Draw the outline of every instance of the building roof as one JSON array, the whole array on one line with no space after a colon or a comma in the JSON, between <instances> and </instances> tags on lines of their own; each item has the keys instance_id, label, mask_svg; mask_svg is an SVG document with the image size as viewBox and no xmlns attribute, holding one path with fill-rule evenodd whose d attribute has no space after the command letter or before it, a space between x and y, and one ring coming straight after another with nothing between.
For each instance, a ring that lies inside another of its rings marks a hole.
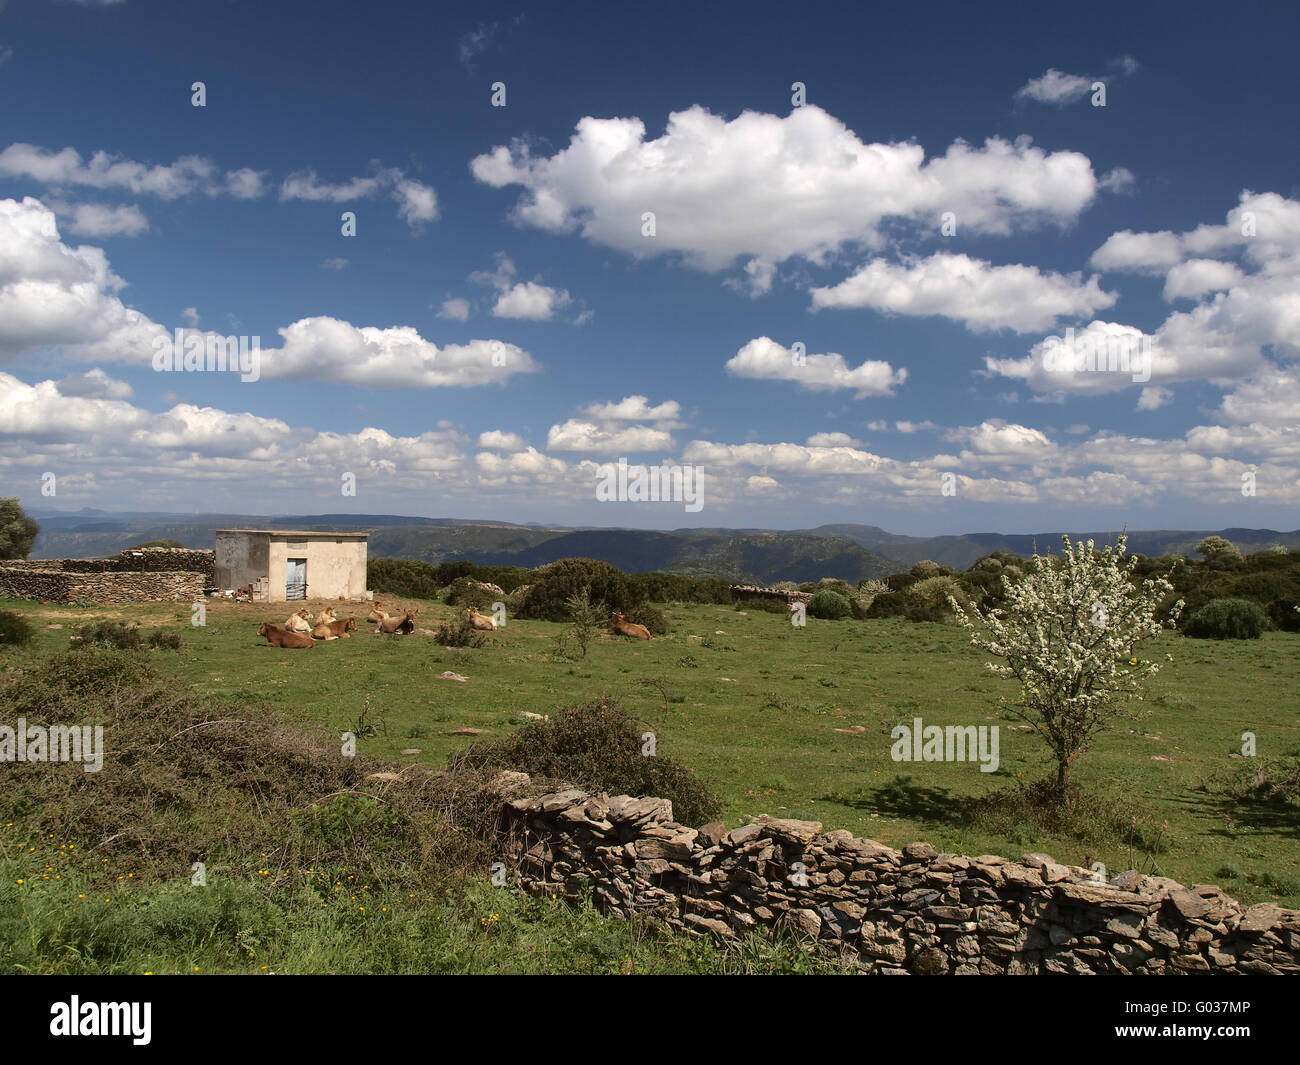
<instances>
[{"instance_id":1,"label":"building roof","mask_svg":"<svg viewBox=\"0 0 1300 1065\"><path fill-rule=\"evenodd\" d=\"M289 538L297 540L326 539L332 540L343 539L351 539L364 540L368 539L368 532L346 532L287 530L271 529L217 529L215 535L234 534L250 534L267 535L278 538Z\"/></svg>"}]
</instances>

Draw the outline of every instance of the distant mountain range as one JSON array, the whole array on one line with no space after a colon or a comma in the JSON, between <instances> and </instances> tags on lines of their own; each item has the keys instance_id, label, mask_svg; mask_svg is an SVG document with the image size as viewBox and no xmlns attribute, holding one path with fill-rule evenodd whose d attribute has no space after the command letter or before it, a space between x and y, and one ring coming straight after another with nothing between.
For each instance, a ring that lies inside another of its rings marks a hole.
<instances>
[{"instance_id":1,"label":"distant mountain range","mask_svg":"<svg viewBox=\"0 0 1300 1065\"><path fill-rule=\"evenodd\" d=\"M436 562L467 560L482 564L535 566L572 556L603 559L628 572L664 571L758 583L831 577L852 581L900 572L923 558L962 569L997 549L1021 555L1059 550L1059 533L1021 534L981 533L934 537L902 536L871 525L833 524L793 532L752 529L684 529L665 531L586 527L570 528L473 520L370 514L264 515L217 514L185 515L158 512L112 513L90 510L74 513L31 510L42 527L32 558L103 557L145 541L170 538L188 547L212 547L216 528L243 527L370 531L370 555ZM1129 550L1151 555L1193 554L1196 543L1208 535L1225 536L1247 554L1278 543L1300 550L1300 532L1240 528L1196 531L1176 530L1129 531ZM1075 534L1075 538L1111 543L1116 531Z\"/></svg>"}]
</instances>

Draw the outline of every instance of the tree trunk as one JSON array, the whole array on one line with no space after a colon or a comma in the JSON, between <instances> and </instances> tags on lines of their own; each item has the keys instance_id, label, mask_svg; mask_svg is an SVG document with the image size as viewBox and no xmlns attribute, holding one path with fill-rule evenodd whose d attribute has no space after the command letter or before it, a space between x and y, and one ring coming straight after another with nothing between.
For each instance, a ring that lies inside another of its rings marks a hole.
<instances>
[{"instance_id":1,"label":"tree trunk","mask_svg":"<svg viewBox=\"0 0 1300 1065\"><path fill-rule=\"evenodd\" d=\"M1058 770L1056 788L1061 804L1068 804L1069 796L1071 765L1072 758L1067 755L1063 755L1058 758Z\"/></svg>"}]
</instances>

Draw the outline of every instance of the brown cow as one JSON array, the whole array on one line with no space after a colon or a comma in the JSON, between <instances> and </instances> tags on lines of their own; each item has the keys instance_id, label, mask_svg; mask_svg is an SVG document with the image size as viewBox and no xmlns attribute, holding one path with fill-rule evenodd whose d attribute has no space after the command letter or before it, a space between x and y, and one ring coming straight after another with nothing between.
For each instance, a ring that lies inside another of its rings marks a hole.
<instances>
[{"instance_id":1,"label":"brown cow","mask_svg":"<svg viewBox=\"0 0 1300 1065\"><path fill-rule=\"evenodd\" d=\"M388 634L409 634L414 631L415 626L413 620L418 614L418 610L408 610L400 617L389 617L382 620L378 623L377 632Z\"/></svg>"},{"instance_id":2,"label":"brown cow","mask_svg":"<svg viewBox=\"0 0 1300 1065\"><path fill-rule=\"evenodd\" d=\"M366 619L370 623L378 623L391 617L387 612L381 609L376 605L372 605L370 612Z\"/></svg>"},{"instance_id":3,"label":"brown cow","mask_svg":"<svg viewBox=\"0 0 1300 1065\"><path fill-rule=\"evenodd\" d=\"M268 622L263 622L257 631L257 635L267 638L267 646L298 649L314 647L314 642L309 636L294 632Z\"/></svg>"},{"instance_id":4,"label":"brown cow","mask_svg":"<svg viewBox=\"0 0 1300 1065\"><path fill-rule=\"evenodd\" d=\"M497 624L494 618L486 616L480 615L475 607L468 608L468 618L472 625L476 630L489 631L493 631L497 628Z\"/></svg>"},{"instance_id":5,"label":"brown cow","mask_svg":"<svg viewBox=\"0 0 1300 1065\"><path fill-rule=\"evenodd\" d=\"M627 622L622 613L614 612L613 617L613 630L616 634L637 639L650 640L649 630L643 625Z\"/></svg>"},{"instance_id":6,"label":"brown cow","mask_svg":"<svg viewBox=\"0 0 1300 1065\"><path fill-rule=\"evenodd\" d=\"M339 638L348 638L348 633L356 629L356 622L354 618L348 618L323 622L315 626L311 631L311 637L320 640L331 640Z\"/></svg>"}]
</instances>

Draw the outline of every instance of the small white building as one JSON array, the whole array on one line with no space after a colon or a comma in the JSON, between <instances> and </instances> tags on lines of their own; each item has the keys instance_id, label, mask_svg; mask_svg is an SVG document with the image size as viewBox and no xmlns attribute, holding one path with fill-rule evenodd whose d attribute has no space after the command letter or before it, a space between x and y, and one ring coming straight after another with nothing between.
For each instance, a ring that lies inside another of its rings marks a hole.
<instances>
[{"instance_id":1,"label":"small white building","mask_svg":"<svg viewBox=\"0 0 1300 1065\"><path fill-rule=\"evenodd\" d=\"M370 597L366 587L368 533L317 532L288 530L229 529L216 531L215 556L215 584L218 589L227 590L253 585L253 600L272 602L311 598L362 600Z\"/></svg>"}]
</instances>

